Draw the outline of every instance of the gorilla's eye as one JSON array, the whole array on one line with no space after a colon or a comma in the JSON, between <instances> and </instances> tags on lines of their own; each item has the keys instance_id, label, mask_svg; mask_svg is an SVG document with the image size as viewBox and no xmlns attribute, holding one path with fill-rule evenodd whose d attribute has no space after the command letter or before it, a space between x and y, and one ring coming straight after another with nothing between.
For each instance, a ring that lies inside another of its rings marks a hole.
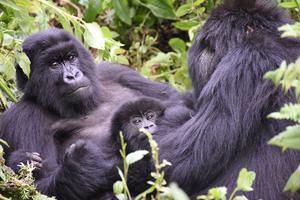
<instances>
[{"instance_id":1,"label":"gorilla's eye","mask_svg":"<svg viewBox=\"0 0 300 200\"><path fill-rule=\"evenodd\" d=\"M146 113L146 119L149 120L155 117L155 113L152 111L150 111Z\"/></svg>"},{"instance_id":2,"label":"gorilla's eye","mask_svg":"<svg viewBox=\"0 0 300 200\"><path fill-rule=\"evenodd\" d=\"M137 125L138 125L142 122L142 118L140 117L133 117L131 120L132 124Z\"/></svg>"},{"instance_id":3,"label":"gorilla's eye","mask_svg":"<svg viewBox=\"0 0 300 200\"><path fill-rule=\"evenodd\" d=\"M50 63L50 67L53 68L57 68L59 64L57 61L51 61Z\"/></svg>"},{"instance_id":4,"label":"gorilla's eye","mask_svg":"<svg viewBox=\"0 0 300 200\"><path fill-rule=\"evenodd\" d=\"M73 61L75 59L75 55L69 55L68 58L69 61Z\"/></svg>"}]
</instances>

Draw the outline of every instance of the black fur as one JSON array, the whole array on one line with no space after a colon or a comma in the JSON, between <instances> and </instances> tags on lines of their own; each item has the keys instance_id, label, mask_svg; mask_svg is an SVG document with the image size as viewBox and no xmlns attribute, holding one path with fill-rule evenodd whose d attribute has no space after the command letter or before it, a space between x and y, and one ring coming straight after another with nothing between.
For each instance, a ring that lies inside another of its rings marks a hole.
<instances>
[{"instance_id":1,"label":"black fur","mask_svg":"<svg viewBox=\"0 0 300 200\"><path fill-rule=\"evenodd\" d=\"M36 178L36 184L38 189L45 194L55 196L59 199L85 200L90 199L101 191L100 196L104 190L111 190L114 178L110 177L110 172L118 162L111 158L106 158L111 155L106 152L106 148L102 148L91 141L81 139L74 141L72 147L66 149L66 153L62 162L58 163L53 136L50 128L53 123L65 118L71 118L78 119L91 116L94 111L102 112L100 123L101 127L109 129L110 125L104 125L111 117L118 105L127 100L139 96L150 96L160 101L164 101L179 94L167 85L152 82L142 77L134 71L116 64L104 63L96 66L87 50L71 35L59 29L50 29L33 35L26 39L23 45L23 49L31 61L31 72L29 81L19 68L17 68L17 79L19 88L25 93L22 99L2 115L0 126L0 137L9 143L10 148L5 150L5 156L8 165L17 171L17 163L28 161L28 153L38 152L43 160L43 166ZM91 85L86 89L72 92L82 83ZM103 129L103 135L99 136L101 141L105 141L107 130ZM70 57L69 53L75 54L76 58ZM103 162L108 159L112 162Z\"/></svg>"},{"instance_id":2,"label":"black fur","mask_svg":"<svg viewBox=\"0 0 300 200\"><path fill-rule=\"evenodd\" d=\"M300 154L294 151L282 152L279 148L268 145L267 141L284 129L290 122L271 120L266 117L269 113L276 111L285 103L295 100L292 91L285 95L269 81L263 79L263 75L268 71L278 68L283 60L294 61L300 54L300 40L288 38L281 38L277 28L282 25L292 22L285 11L274 6L270 1L247 1L229 1L215 10L199 33L189 52L189 68L194 88L194 95L196 99L195 107L196 113L193 117L182 125L177 126L168 119L161 120L160 130L154 135L159 144L161 159L165 159L171 162L173 166L167 167L166 175L168 182L177 182L190 196L206 193L208 188L219 186L227 186L230 194L235 186L239 170L244 167L255 171L257 175L253 191L245 194L249 199L258 199L283 200L290 198L282 192L284 185L293 171L297 168L300 161ZM295 200L300 197L295 195Z\"/></svg>"}]
</instances>

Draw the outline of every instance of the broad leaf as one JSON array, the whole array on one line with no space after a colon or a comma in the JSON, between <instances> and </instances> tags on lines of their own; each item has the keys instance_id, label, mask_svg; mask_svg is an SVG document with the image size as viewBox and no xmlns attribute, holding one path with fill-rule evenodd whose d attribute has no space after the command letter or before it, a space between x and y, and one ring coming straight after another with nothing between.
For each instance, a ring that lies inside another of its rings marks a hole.
<instances>
[{"instance_id":1,"label":"broad leaf","mask_svg":"<svg viewBox=\"0 0 300 200\"><path fill-rule=\"evenodd\" d=\"M130 15L130 11L127 0L112 0L112 3L118 17L124 22L129 25L133 24L132 23L132 21Z\"/></svg>"},{"instance_id":2,"label":"broad leaf","mask_svg":"<svg viewBox=\"0 0 300 200\"><path fill-rule=\"evenodd\" d=\"M151 10L152 13L157 17L163 18L166 19L176 19L176 16L174 8L172 2L169 0L147 0L145 4L141 4L143 5Z\"/></svg>"},{"instance_id":3,"label":"broad leaf","mask_svg":"<svg viewBox=\"0 0 300 200\"><path fill-rule=\"evenodd\" d=\"M293 193L294 193L300 189L300 164L296 171L292 174L284 188L284 192L291 191Z\"/></svg>"},{"instance_id":4,"label":"broad leaf","mask_svg":"<svg viewBox=\"0 0 300 200\"><path fill-rule=\"evenodd\" d=\"M127 164L130 165L142 159L144 156L148 154L148 151L144 150L139 150L134 152L133 152L127 155L126 158Z\"/></svg>"},{"instance_id":5,"label":"broad leaf","mask_svg":"<svg viewBox=\"0 0 300 200\"><path fill-rule=\"evenodd\" d=\"M285 131L274 137L267 143L270 144L282 147L283 149L287 149L288 148L300 150L300 125L296 125L292 126L288 126Z\"/></svg>"},{"instance_id":6,"label":"broad leaf","mask_svg":"<svg viewBox=\"0 0 300 200\"><path fill-rule=\"evenodd\" d=\"M86 29L84 33L84 37L85 41L89 46L97 49L101 49L104 50L105 48L105 40L102 33L100 26L96 23L87 23L86 25L85 23Z\"/></svg>"},{"instance_id":7,"label":"broad leaf","mask_svg":"<svg viewBox=\"0 0 300 200\"><path fill-rule=\"evenodd\" d=\"M253 191L252 185L254 181L256 176L255 172L251 171L249 171L245 168L244 168L240 171L239 176L237 182L237 189L238 191L242 191L246 192Z\"/></svg>"}]
</instances>

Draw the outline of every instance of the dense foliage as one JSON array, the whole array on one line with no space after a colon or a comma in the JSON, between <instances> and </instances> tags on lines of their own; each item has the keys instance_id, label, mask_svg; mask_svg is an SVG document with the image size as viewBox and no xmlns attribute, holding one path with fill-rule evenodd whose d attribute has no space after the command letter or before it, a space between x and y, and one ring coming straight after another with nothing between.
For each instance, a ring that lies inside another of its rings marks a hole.
<instances>
[{"instance_id":1,"label":"dense foliage","mask_svg":"<svg viewBox=\"0 0 300 200\"><path fill-rule=\"evenodd\" d=\"M29 61L25 54L21 52L21 44L25 37L35 32L52 27L61 27L72 33L90 49L97 61L106 60L128 65L138 70L145 76L153 80L168 82L180 90L185 90L191 87L187 71L187 51L197 31L202 25L213 8L222 1L218 0L57 0L53 1L41 0L0 0L0 111L7 109L11 103L16 102L20 94L16 89L15 78L15 63L19 64L27 76L30 74ZM2 146L0 144L0 199L50 199L39 194L34 187L30 164L22 167L20 174L16 175L10 169L6 167L4 163ZM300 103L284 105L279 112L270 114L270 118L281 119L287 119L295 121L296 125L287 128L283 133L272 139L269 143L280 147L300 150ZM156 144L148 133L152 149L152 155L156 163L156 171L151 175L155 178L155 182L151 182L149 189L136 198L143 199L149 193L156 191L154 199L176 199L184 200L189 198L174 184L167 187L164 178L163 168L169 163L165 161L161 164L158 159L158 150ZM293 63L288 65L284 62L278 70L266 74L266 78L270 79L277 85L281 85L285 91L293 90L300 100L300 58ZM114 184L114 191L119 199L132 199L126 185L126 177L131 165L149 152L143 151L135 152L129 155L125 155L126 144L124 142L121 154L124 159L124 171L119 170L120 180ZM242 196L235 197L235 192L247 192L252 190L251 186L255 178L255 173L242 168L237 183L237 188L228 199L247 199ZM296 20L300 22L300 0L295 0L278 1L281 6L290 10ZM294 192L300 188L300 165L288 182L284 190ZM207 196L200 196L199 199L225 199L228 195L225 187L211 189ZM289 36L300 37L300 23L298 22L294 25L286 25L280 29L283 33L283 37Z\"/></svg>"}]
</instances>

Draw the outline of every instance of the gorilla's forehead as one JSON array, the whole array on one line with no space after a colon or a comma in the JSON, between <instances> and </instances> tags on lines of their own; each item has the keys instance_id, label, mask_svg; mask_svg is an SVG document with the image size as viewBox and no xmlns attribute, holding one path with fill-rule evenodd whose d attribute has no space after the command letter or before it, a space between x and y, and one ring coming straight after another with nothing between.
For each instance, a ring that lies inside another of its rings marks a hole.
<instances>
[{"instance_id":1,"label":"gorilla's forehead","mask_svg":"<svg viewBox=\"0 0 300 200\"><path fill-rule=\"evenodd\" d=\"M74 40L72 36L68 33L62 30L54 28L55 29L50 29L36 33L26 39L23 44L23 49L26 50L30 50L38 48L41 50L42 49L46 49L50 47L58 45L58 44Z\"/></svg>"}]
</instances>

